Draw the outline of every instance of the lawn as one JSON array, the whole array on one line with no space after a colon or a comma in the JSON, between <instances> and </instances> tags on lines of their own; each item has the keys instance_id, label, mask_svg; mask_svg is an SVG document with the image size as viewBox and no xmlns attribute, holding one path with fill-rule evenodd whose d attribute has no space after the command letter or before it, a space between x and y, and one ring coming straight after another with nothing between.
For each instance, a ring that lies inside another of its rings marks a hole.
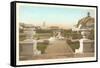
<instances>
[{"instance_id":1,"label":"lawn","mask_svg":"<svg viewBox=\"0 0 100 68\"><path fill-rule=\"evenodd\" d=\"M45 49L46 49L48 45L46 44L38 44L37 47L37 49L41 51L42 54L45 53Z\"/></svg>"},{"instance_id":2,"label":"lawn","mask_svg":"<svg viewBox=\"0 0 100 68\"><path fill-rule=\"evenodd\" d=\"M73 42L71 40L67 39L66 41L70 47L73 51L74 53L76 48L77 50L79 47L79 41Z\"/></svg>"},{"instance_id":3,"label":"lawn","mask_svg":"<svg viewBox=\"0 0 100 68\"><path fill-rule=\"evenodd\" d=\"M47 39L51 37L53 35L50 33L38 33L32 37L34 38L43 39Z\"/></svg>"},{"instance_id":4,"label":"lawn","mask_svg":"<svg viewBox=\"0 0 100 68\"><path fill-rule=\"evenodd\" d=\"M76 51L74 50L79 48L79 43L77 42L73 43L75 44L70 44L70 46L73 51L74 52Z\"/></svg>"}]
</instances>

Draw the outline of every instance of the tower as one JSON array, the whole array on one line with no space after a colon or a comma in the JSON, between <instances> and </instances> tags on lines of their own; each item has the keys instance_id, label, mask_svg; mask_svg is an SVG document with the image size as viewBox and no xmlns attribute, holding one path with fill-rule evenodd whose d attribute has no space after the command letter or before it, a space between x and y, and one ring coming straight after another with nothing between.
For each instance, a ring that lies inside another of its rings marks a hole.
<instances>
[{"instance_id":1,"label":"tower","mask_svg":"<svg viewBox=\"0 0 100 68\"><path fill-rule=\"evenodd\" d=\"M87 16L90 17L90 12L89 13L88 11Z\"/></svg>"},{"instance_id":2,"label":"tower","mask_svg":"<svg viewBox=\"0 0 100 68\"><path fill-rule=\"evenodd\" d=\"M46 25L45 21L44 23L43 21L43 27L47 26Z\"/></svg>"},{"instance_id":3,"label":"tower","mask_svg":"<svg viewBox=\"0 0 100 68\"><path fill-rule=\"evenodd\" d=\"M42 29L46 29L46 23L44 21L42 24Z\"/></svg>"}]
</instances>

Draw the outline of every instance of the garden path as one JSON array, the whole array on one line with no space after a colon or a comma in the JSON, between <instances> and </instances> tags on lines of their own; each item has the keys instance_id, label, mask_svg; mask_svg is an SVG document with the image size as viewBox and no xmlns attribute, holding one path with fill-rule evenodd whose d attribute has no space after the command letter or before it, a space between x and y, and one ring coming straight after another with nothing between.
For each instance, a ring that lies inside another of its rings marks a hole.
<instances>
[{"instance_id":1,"label":"garden path","mask_svg":"<svg viewBox=\"0 0 100 68\"><path fill-rule=\"evenodd\" d=\"M73 56L73 54L74 54L72 50L66 42L65 40L55 40L55 42L49 45L48 46L46 50L45 51L46 54L57 56Z\"/></svg>"}]
</instances>

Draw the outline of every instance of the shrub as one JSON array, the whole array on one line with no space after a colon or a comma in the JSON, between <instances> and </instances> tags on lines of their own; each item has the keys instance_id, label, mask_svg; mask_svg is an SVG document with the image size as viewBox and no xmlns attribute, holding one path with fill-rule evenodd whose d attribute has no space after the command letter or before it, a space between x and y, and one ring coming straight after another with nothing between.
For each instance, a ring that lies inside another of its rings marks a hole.
<instances>
[{"instance_id":1,"label":"shrub","mask_svg":"<svg viewBox=\"0 0 100 68\"><path fill-rule=\"evenodd\" d=\"M35 33L52 33L52 30L51 30L47 29L49 30L46 29L42 30L44 29L39 29L35 31L37 32Z\"/></svg>"},{"instance_id":2,"label":"shrub","mask_svg":"<svg viewBox=\"0 0 100 68\"><path fill-rule=\"evenodd\" d=\"M68 44L73 51L75 52L76 51L74 50L79 48L79 41L72 42L69 38L68 40L67 38L66 43L68 43Z\"/></svg>"}]
</instances>

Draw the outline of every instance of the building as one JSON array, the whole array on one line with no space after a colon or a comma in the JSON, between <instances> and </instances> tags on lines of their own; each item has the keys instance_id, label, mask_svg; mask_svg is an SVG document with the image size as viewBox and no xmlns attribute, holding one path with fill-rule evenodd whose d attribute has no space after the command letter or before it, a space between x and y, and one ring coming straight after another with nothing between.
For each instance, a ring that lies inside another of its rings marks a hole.
<instances>
[{"instance_id":1,"label":"building","mask_svg":"<svg viewBox=\"0 0 100 68\"><path fill-rule=\"evenodd\" d=\"M72 29L74 31L79 31L83 29L88 29L89 30L94 29L95 19L94 18L90 16L90 12L88 12L86 17L84 17L81 19L80 19L76 25L77 26Z\"/></svg>"}]
</instances>

